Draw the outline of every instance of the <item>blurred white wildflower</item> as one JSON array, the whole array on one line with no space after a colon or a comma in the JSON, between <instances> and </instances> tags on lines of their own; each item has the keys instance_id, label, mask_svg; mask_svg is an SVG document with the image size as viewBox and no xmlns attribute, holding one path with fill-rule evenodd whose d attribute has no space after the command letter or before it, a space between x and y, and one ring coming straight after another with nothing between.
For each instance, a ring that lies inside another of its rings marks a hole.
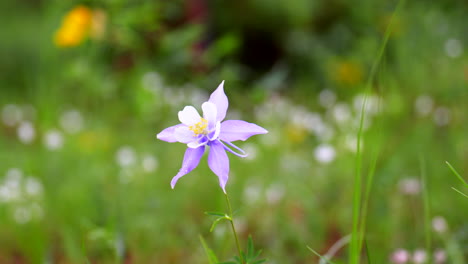
<instances>
[{"instance_id":1,"label":"blurred white wildflower","mask_svg":"<svg viewBox=\"0 0 468 264\"><path fill-rule=\"evenodd\" d=\"M34 197L38 196L42 194L43 189L42 185L40 181L33 177L27 177L25 180L25 186L24 186L26 194L30 196Z\"/></svg>"},{"instance_id":2,"label":"blurred white wildflower","mask_svg":"<svg viewBox=\"0 0 468 264\"><path fill-rule=\"evenodd\" d=\"M44 143L47 149L52 150L57 150L63 147L63 137L61 132L55 129L50 129L52 130L47 131L44 136Z\"/></svg>"},{"instance_id":3,"label":"blurred white wildflower","mask_svg":"<svg viewBox=\"0 0 468 264\"><path fill-rule=\"evenodd\" d=\"M451 119L451 110L445 107L439 107L435 109L434 114L434 123L438 126L445 126L449 124Z\"/></svg>"},{"instance_id":4,"label":"blurred white wildflower","mask_svg":"<svg viewBox=\"0 0 468 264\"><path fill-rule=\"evenodd\" d=\"M78 110L70 110L63 113L60 118L60 124L63 130L68 133L71 134L75 134L79 132L83 129L83 122L84 124L83 118L81 114Z\"/></svg>"},{"instance_id":5,"label":"blurred white wildflower","mask_svg":"<svg viewBox=\"0 0 468 264\"><path fill-rule=\"evenodd\" d=\"M325 89L321 91L319 95L319 104L324 107L327 108L329 108L333 106L336 100L336 96L334 92L328 89Z\"/></svg>"},{"instance_id":6,"label":"blurred white wildflower","mask_svg":"<svg viewBox=\"0 0 468 264\"><path fill-rule=\"evenodd\" d=\"M13 181L18 182L22 179L23 175L23 173L20 169L16 168L11 168L6 172L5 177L6 181Z\"/></svg>"},{"instance_id":7,"label":"blurred white wildflower","mask_svg":"<svg viewBox=\"0 0 468 264\"><path fill-rule=\"evenodd\" d=\"M448 225L444 217L440 216L437 216L432 219L432 227L434 231L441 234L446 232L448 228Z\"/></svg>"},{"instance_id":8,"label":"blurred white wildflower","mask_svg":"<svg viewBox=\"0 0 468 264\"><path fill-rule=\"evenodd\" d=\"M266 202L272 205L276 204L283 198L285 191L283 186L279 184L273 184L269 186L266 191Z\"/></svg>"},{"instance_id":9,"label":"blurred white wildflower","mask_svg":"<svg viewBox=\"0 0 468 264\"><path fill-rule=\"evenodd\" d=\"M23 176L23 172L19 169L15 168L11 168L6 172L5 177L3 182L0 186L0 201L7 202L11 202L19 200L21 197L21 183Z\"/></svg>"},{"instance_id":10,"label":"blurred white wildflower","mask_svg":"<svg viewBox=\"0 0 468 264\"><path fill-rule=\"evenodd\" d=\"M403 264L407 263L410 259L410 255L408 251L404 249L396 249L392 254L390 258L391 262L395 264Z\"/></svg>"},{"instance_id":11,"label":"blurred white wildflower","mask_svg":"<svg viewBox=\"0 0 468 264\"><path fill-rule=\"evenodd\" d=\"M129 146L123 146L119 148L116 154L116 160L119 166L123 167L127 167L135 164L136 160L136 156L135 152L133 148Z\"/></svg>"},{"instance_id":12,"label":"blurred white wildflower","mask_svg":"<svg viewBox=\"0 0 468 264\"><path fill-rule=\"evenodd\" d=\"M421 189L421 185L420 181L416 178L404 178L400 180L398 184L399 189L402 194L411 195L416 195L420 193Z\"/></svg>"},{"instance_id":13,"label":"blurred white wildflower","mask_svg":"<svg viewBox=\"0 0 468 264\"><path fill-rule=\"evenodd\" d=\"M330 110L332 111L332 115L334 119L338 124L342 124L348 122L351 118L351 111L349 107L346 103L338 103Z\"/></svg>"},{"instance_id":14,"label":"blurred white wildflower","mask_svg":"<svg viewBox=\"0 0 468 264\"><path fill-rule=\"evenodd\" d=\"M145 172L149 173L153 172L157 169L159 165L158 161L154 156L149 154L145 154L142 159L142 167Z\"/></svg>"},{"instance_id":15,"label":"blurred white wildflower","mask_svg":"<svg viewBox=\"0 0 468 264\"><path fill-rule=\"evenodd\" d=\"M436 249L436 251L434 253L434 262L437 264L441 264L446 263L447 257L446 252L442 249Z\"/></svg>"},{"instance_id":16,"label":"blurred white wildflower","mask_svg":"<svg viewBox=\"0 0 468 264\"><path fill-rule=\"evenodd\" d=\"M14 186L15 185L6 184L0 185L0 202L2 202L6 203L18 200L21 196L20 190L19 188Z\"/></svg>"},{"instance_id":17,"label":"blurred white wildflower","mask_svg":"<svg viewBox=\"0 0 468 264\"><path fill-rule=\"evenodd\" d=\"M463 52L463 46L461 41L457 39L453 38L451 38L446 41L444 45L444 48L447 56L453 58L457 58L461 56Z\"/></svg>"},{"instance_id":18,"label":"blurred white wildflower","mask_svg":"<svg viewBox=\"0 0 468 264\"><path fill-rule=\"evenodd\" d=\"M30 209L25 207L19 207L15 209L14 214L13 216L15 221L19 224L25 224L30 221L32 217Z\"/></svg>"},{"instance_id":19,"label":"blurred white wildflower","mask_svg":"<svg viewBox=\"0 0 468 264\"><path fill-rule=\"evenodd\" d=\"M414 251L413 255L412 260L414 263L415 264L419 264L426 263L427 259L427 254L425 250L421 249L418 249Z\"/></svg>"},{"instance_id":20,"label":"blurred white wildflower","mask_svg":"<svg viewBox=\"0 0 468 264\"><path fill-rule=\"evenodd\" d=\"M258 149L256 145L255 144L247 143L241 147L246 152L247 156L244 158L247 160L253 160L257 157L258 151Z\"/></svg>"},{"instance_id":21,"label":"blurred white wildflower","mask_svg":"<svg viewBox=\"0 0 468 264\"><path fill-rule=\"evenodd\" d=\"M314 155L316 160L321 163L328 163L332 162L335 158L336 154L334 147L330 145L326 144L322 144L318 146L317 146L314 151Z\"/></svg>"},{"instance_id":22,"label":"blurred white wildflower","mask_svg":"<svg viewBox=\"0 0 468 264\"><path fill-rule=\"evenodd\" d=\"M12 219L19 224L24 224L32 220L42 218L43 212L38 200L39 196L42 192L42 185L38 180L31 177L24 178L21 170L16 168L12 168L7 171L5 176L0 183L0 202L4 203L10 206Z\"/></svg>"},{"instance_id":23,"label":"blurred white wildflower","mask_svg":"<svg viewBox=\"0 0 468 264\"><path fill-rule=\"evenodd\" d=\"M3 107L2 112L2 120L5 125L9 126L13 126L18 124L22 119L23 114L20 107L14 104L8 104Z\"/></svg>"},{"instance_id":24,"label":"blurred white wildflower","mask_svg":"<svg viewBox=\"0 0 468 264\"><path fill-rule=\"evenodd\" d=\"M432 110L434 105L432 97L431 97L428 95L421 95L419 96L418 96L415 102L415 109L416 113L420 116L425 116L429 114Z\"/></svg>"},{"instance_id":25,"label":"blurred white wildflower","mask_svg":"<svg viewBox=\"0 0 468 264\"><path fill-rule=\"evenodd\" d=\"M33 126L30 122L26 121L23 122L22 121L17 129L17 135L19 139L22 143L27 144L31 143L34 139L36 134L35 130Z\"/></svg>"}]
</instances>

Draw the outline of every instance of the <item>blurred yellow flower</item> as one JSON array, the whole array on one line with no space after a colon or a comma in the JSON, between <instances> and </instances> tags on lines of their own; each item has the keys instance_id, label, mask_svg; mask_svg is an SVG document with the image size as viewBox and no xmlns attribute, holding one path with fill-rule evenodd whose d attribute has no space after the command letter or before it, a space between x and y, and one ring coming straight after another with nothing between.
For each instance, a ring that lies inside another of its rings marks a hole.
<instances>
[{"instance_id":1,"label":"blurred yellow flower","mask_svg":"<svg viewBox=\"0 0 468 264\"><path fill-rule=\"evenodd\" d=\"M301 126L291 124L287 126L286 126L285 130L287 138L290 142L295 143L303 143L305 140L307 136L307 132L305 128Z\"/></svg>"},{"instance_id":2,"label":"blurred yellow flower","mask_svg":"<svg viewBox=\"0 0 468 264\"><path fill-rule=\"evenodd\" d=\"M54 42L57 47L72 47L80 44L89 36L96 38L101 38L103 35L105 30L106 14L101 10L94 11L86 6L79 5L66 14L62 21L62 25L56 32L54 36Z\"/></svg>"},{"instance_id":3,"label":"blurred yellow flower","mask_svg":"<svg viewBox=\"0 0 468 264\"><path fill-rule=\"evenodd\" d=\"M78 147L82 152L87 153L91 153L100 150L105 150L109 148L110 144L110 134L107 133L103 131L86 131L79 136L78 141Z\"/></svg>"},{"instance_id":4,"label":"blurred yellow flower","mask_svg":"<svg viewBox=\"0 0 468 264\"><path fill-rule=\"evenodd\" d=\"M332 72L335 80L339 83L345 85L355 85L360 83L363 79L363 72L362 68L359 64L349 61L343 61L336 64Z\"/></svg>"}]
</instances>

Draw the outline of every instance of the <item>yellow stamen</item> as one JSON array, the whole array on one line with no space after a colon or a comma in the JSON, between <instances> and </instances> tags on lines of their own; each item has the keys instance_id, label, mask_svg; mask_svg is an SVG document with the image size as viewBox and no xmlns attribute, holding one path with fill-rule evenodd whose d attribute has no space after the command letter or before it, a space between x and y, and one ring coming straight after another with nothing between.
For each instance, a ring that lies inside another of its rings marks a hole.
<instances>
[{"instance_id":1,"label":"yellow stamen","mask_svg":"<svg viewBox=\"0 0 468 264\"><path fill-rule=\"evenodd\" d=\"M208 121L206 119L202 118L201 117L201 121L191 126L189 126L189 129L195 133L195 135L203 134L207 134L207 133L206 129L208 125Z\"/></svg>"}]
</instances>

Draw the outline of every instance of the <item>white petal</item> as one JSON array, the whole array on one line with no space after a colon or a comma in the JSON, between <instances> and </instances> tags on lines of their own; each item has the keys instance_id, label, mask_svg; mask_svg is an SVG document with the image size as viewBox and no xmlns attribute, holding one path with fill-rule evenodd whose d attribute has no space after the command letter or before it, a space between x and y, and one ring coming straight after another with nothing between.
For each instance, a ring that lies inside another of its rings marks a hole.
<instances>
[{"instance_id":1,"label":"white petal","mask_svg":"<svg viewBox=\"0 0 468 264\"><path fill-rule=\"evenodd\" d=\"M187 143L191 142L196 141L196 135L186 126L180 126L182 127L177 127L174 131L174 136L177 141L183 143Z\"/></svg>"},{"instance_id":2,"label":"white petal","mask_svg":"<svg viewBox=\"0 0 468 264\"><path fill-rule=\"evenodd\" d=\"M210 138L211 141L217 139L219 137L221 129L221 122L218 121L216 124L215 129L215 134L214 132L213 137Z\"/></svg>"},{"instance_id":3,"label":"white petal","mask_svg":"<svg viewBox=\"0 0 468 264\"><path fill-rule=\"evenodd\" d=\"M178 112L178 115L180 122L188 126L191 126L201 121L201 117L196 109L192 106L186 106L183 110Z\"/></svg>"},{"instance_id":4,"label":"white petal","mask_svg":"<svg viewBox=\"0 0 468 264\"><path fill-rule=\"evenodd\" d=\"M215 104L210 102L204 102L202 105L203 115L210 125L210 126L214 126L216 123L217 113L217 109Z\"/></svg>"}]
</instances>

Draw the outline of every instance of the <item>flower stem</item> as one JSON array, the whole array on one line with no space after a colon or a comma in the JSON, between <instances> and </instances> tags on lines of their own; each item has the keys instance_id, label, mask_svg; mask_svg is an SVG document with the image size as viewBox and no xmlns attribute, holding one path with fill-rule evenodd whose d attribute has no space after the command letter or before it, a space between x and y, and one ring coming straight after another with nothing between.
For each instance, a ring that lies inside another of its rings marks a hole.
<instances>
[{"instance_id":1,"label":"flower stem","mask_svg":"<svg viewBox=\"0 0 468 264\"><path fill-rule=\"evenodd\" d=\"M242 264L245 264L244 258L243 258L241 249L237 234L234 223L232 209L229 197L228 196L226 192L225 195L228 207L229 220L231 224L232 229L236 244L238 252L239 257Z\"/></svg>"}]
</instances>

